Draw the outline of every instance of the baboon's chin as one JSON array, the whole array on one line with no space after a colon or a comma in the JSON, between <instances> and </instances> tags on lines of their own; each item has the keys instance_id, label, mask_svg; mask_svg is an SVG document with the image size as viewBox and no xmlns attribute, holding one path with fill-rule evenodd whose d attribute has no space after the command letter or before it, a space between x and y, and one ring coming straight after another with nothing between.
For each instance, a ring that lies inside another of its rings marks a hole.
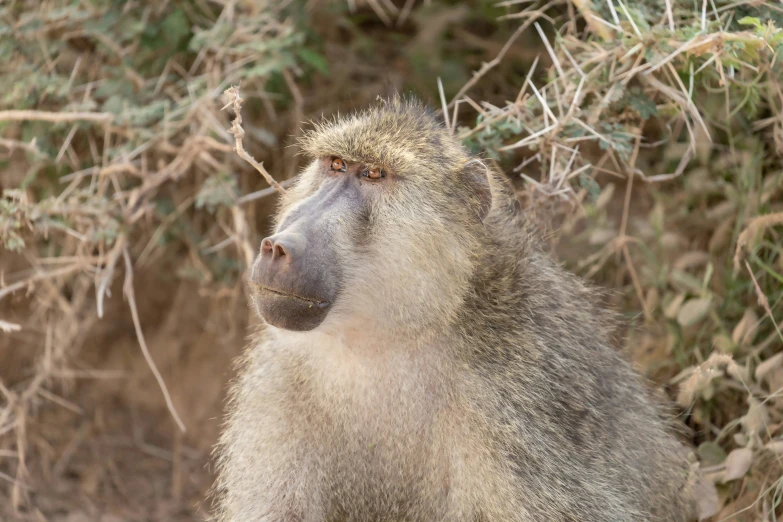
<instances>
[{"instance_id":1,"label":"baboon's chin","mask_svg":"<svg viewBox=\"0 0 783 522\"><path fill-rule=\"evenodd\" d=\"M258 313L268 324L283 329L300 332L312 330L321 324L328 314L331 307L331 303L314 298L293 295L258 286L255 301Z\"/></svg>"}]
</instances>

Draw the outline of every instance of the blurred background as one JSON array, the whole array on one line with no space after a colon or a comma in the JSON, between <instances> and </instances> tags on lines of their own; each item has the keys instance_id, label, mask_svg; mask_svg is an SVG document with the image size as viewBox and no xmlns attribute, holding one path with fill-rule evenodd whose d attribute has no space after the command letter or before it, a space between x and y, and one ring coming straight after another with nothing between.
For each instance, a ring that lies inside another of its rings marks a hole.
<instances>
[{"instance_id":1,"label":"blurred background","mask_svg":"<svg viewBox=\"0 0 783 522\"><path fill-rule=\"evenodd\" d=\"M135 0L6 1L0 6L0 519L45 521L176 521L209 519L208 489L214 477L210 452L218 434L227 384L256 321L249 309L243 276L269 226L278 196L259 173L236 155L223 90L238 84L243 99L244 147L280 182L293 178L301 164L296 140L309 121L365 106L381 95L411 91L428 102L465 146L496 164L513 180L524 207L556 260L607 291L606 303L622 315L615 342L657 391L673 402L682 439L691 445L709 479L702 506L716 520L774 521L783 515L783 305L783 4L736 0L518 0L496 1L398 0Z\"/></svg>"}]
</instances>

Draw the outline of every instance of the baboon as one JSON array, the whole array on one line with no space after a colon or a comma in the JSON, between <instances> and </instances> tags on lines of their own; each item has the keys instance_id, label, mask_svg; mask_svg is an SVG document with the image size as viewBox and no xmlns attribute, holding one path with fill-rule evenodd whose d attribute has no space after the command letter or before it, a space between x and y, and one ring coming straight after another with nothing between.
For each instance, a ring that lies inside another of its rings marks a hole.
<instances>
[{"instance_id":1,"label":"baboon","mask_svg":"<svg viewBox=\"0 0 783 522\"><path fill-rule=\"evenodd\" d=\"M218 445L217 518L224 522L592 522L687 521L694 515L692 471L682 445L669 433L663 413L646 394L641 379L609 343L611 320L595 302L594 291L551 261L536 242L508 179L468 152L421 102L397 95L361 112L320 122L300 140L303 153L313 159L282 197L273 234L263 240L250 277L254 306L266 325L242 358L241 374L233 385L224 432Z\"/></svg>"}]
</instances>

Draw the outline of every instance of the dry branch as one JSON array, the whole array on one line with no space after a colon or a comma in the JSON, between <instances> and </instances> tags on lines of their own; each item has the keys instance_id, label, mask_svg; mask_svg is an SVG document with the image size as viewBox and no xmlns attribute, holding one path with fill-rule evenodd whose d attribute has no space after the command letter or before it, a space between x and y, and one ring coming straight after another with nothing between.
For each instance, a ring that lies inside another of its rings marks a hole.
<instances>
[{"instance_id":1,"label":"dry branch","mask_svg":"<svg viewBox=\"0 0 783 522\"><path fill-rule=\"evenodd\" d=\"M14 323L8 322L0 319L0 331L7 333L13 332L21 330L21 325Z\"/></svg>"},{"instance_id":2,"label":"dry branch","mask_svg":"<svg viewBox=\"0 0 783 522\"><path fill-rule=\"evenodd\" d=\"M480 69L474 72L472 77L458 92L447 106L451 107L483 77L492 69L501 63L502 59L514 43L519 37L526 30L538 19L544 16L543 9L531 12L528 19L511 35L498 54L494 59L489 62L483 63Z\"/></svg>"},{"instance_id":3,"label":"dry branch","mask_svg":"<svg viewBox=\"0 0 783 522\"><path fill-rule=\"evenodd\" d=\"M245 133L242 127L241 105L244 100L240 97L238 85L227 89L224 94L228 99L228 103L221 109L223 110L230 106L233 108L236 117L232 122L232 126L229 132L235 137L235 150L239 156L256 169L265 179L269 184L281 193L285 192L284 188L267 172L262 163L257 162L250 154L246 152L243 146L243 140Z\"/></svg>"},{"instance_id":4,"label":"dry branch","mask_svg":"<svg viewBox=\"0 0 783 522\"><path fill-rule=\"evenodd\" d=\"M603 24L599 23L600 18L596 16L588 0L572 0L574 4L581 13L590 29L598 35L602 39L607 41L612 39L612 32Z\"/></svg>"},{"instance_id":5,"label":"dry branch","mask_svg":"<svg viewBox=\"0 0 783 522\"><path fill-rule=\"evenodd\" d=\"M5 111L0 111L0 121L43 121L55 123L78 121L86 121L107 122L112 120L113 116L111 113L77 112L53 112L34 110L9 110Z\"/></svg>"},{"instance_id":6,"label":"dry branch","mask_svg":"<svg viewBox=\"0 0 783 522\"><path fill-rule=\"evenodd\" d=\"M163 394L168 409L182 433L186 432L186 428L175 408L163 378L153 360L147 346L141 326L135 299L135 295L133 287L133 270L132 263L127 248L123 248L122 253L125 261L126 273L123 290L128 300L129 305L137 338L145 359L154 375L157 382Z\"/></svg>"}]
</instances>

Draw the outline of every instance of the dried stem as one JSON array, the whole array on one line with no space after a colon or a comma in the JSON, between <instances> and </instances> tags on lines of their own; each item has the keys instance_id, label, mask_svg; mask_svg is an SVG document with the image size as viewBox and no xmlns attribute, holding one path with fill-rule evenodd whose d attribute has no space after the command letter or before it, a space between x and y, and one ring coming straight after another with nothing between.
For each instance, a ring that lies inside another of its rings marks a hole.
<instances>
[{"instance_id":1,"label":"dried stem","mask_svg":"<svg viewBox=\"0 0 783 522\"><path fill-rule=\"evenodd\" d=\"M13 323L0 319L0 331L7 333L13 332L21 330L21 325L17 324L18 323Z\"/></svg>"},{"instance_id":2,"label":"dried stem","mask_svg":"<svg viewBox=\"0 0 783 522\"><path fill-rule=\"evenodd\" d=\"M543 10L539 10L530 13L530 18L515 31L503 46L501 50L495 58L489 62L483 63L481 67L478 71L474 71L473 76L458 92L447 107L452 107L454 103L458 100L476 84L483 76L500 63L505 55L519 36L539 18L544 16Z\"/></svg>"},{"instance_id":3,"label":"dried stem","mask_svg":"<svg viewBox=\"0 0 783 522\"><path fill-rule=\"evenodd\" d=\"M125 261L126 273L123 289L128 301L131 312L137 338L144 357L154 375L157 382L162 392L169 411L182 432L186 432L186 428L176 410L164 381L154 361L151 356L146 343L141 326L135 299L135 295L133 287L133 269L130 257L127 248L123 248L122 253Z\"/></svg>"},{"instance_id":4,"label":"dried stem","mask_svg":"<svg viewBox=\"0 0 783 522\"><path fill-rule=\"evenodd\" d=\"M770 320L780 340L783 341L783 333L778 325L770 307L768 298L766 296L763 292L757 281L749 264L746 259L744 263L749 274L753 282L759 305L764 309Z\"/></svg>"},{"instance_id":5,"label":"dried stem","mask_svg":"<svg viewBox=\"0 0 783 522\"><path fill-rule=\"evenodd\" d=\"M587 0L572 0L573 3L582 14L589 28L602 39L609 42L612 38L612 34L607 26L598 22L599 17L594 12Z\"/></svg>"},{"instance_id":6,"label":"dried stem","mask_svg":"<svg viewBox=\"0 0 783 522\"><path fill-rule=\"evenodd\" d=\"M751 239L760 231L772 226L783 224L783 212L776 213L759 216L753 219L743 232L739 235L733 260L735 275L739 269L741 256L743 251L748 245Z\"/></svg>"},{"instance_id":7,"label":"dried stem","mask_svg":"<svg viewBox=\"0 0 783 522\"><path fill-rule=\"evenodd\" d=\"M44 121L53 123L79 121L110 122L114 116L110 113L76 112L52 112L33 110L8 110L4 111L0 111L0 121Z\"/></svg>"},{"instance_id":8,"label":"dried stem","mask_svg":"<svg viewBox=\"0 0 783 522\"><path fill-rule=\"evenodd\" d=\"M223 108L232 107L236 116L232 122L232 126L229 132L235 137L235 150L239 156L256 169L265 179L269 184L281 193L286 191L266 170L261 163L257 162L250 154L245 151L242 140L243 140L245 133L241 125L242 121L241 110L242 98L240 97L238 85L225 89L224 94L230 100Z\"/></svg>"}]
</instances>

